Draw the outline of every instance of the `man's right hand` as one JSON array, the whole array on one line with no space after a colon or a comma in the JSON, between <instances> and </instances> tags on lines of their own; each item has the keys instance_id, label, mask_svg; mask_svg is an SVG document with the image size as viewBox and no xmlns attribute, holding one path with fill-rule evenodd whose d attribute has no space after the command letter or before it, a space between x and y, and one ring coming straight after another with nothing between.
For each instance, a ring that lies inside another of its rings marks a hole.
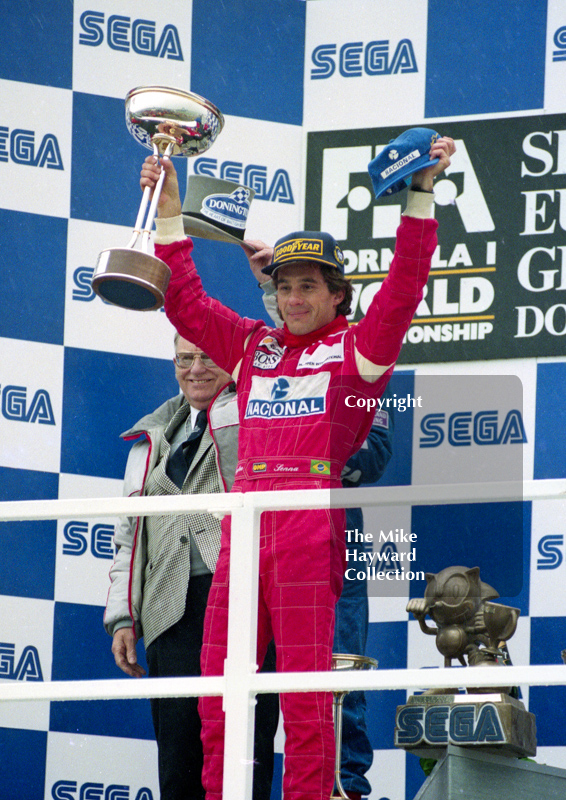
<instances>
[{"instance_id":1,"label":"man's right hand","mask_svg":"<svg viewBox=\"0 0 566 800\"><path fill-rule=\"evenodd\" d=\"M257 240L244 240L241 244L241 246L247 256L252 273L260 285L270 280L269 276L262 272L262 268L272 263L273 257L273 248L267 245L263 241Z\"/></svg>"},{"instance_id":2,"label":"man's right hand","mask_svg":"<svg viewBox=\"0 0 566 800\"><path fill-rule=\"evenodd\" d=\"M148 186L153 190L160 176L162 170L164 170L166 175L159 198L157 215L162 218L173 217L181 214L182 207L180 197L177 173L170 158L163 158L159 160L156 156L150 155L145 160L142 166L140 181L142 191Z\"/></svg>"},{"instance_id":3,"label":"man's right hand","mask_svg":"<svg viewBox=\"0 0 566 800\"><path fill-rule=\"evenodd\" d=\"M112 650L117 666L132 677L141 678L146 674L145 670L137 663L136 640L133 629L129 627L118 628L113 637Z\"/></svg>"}]
</instances>

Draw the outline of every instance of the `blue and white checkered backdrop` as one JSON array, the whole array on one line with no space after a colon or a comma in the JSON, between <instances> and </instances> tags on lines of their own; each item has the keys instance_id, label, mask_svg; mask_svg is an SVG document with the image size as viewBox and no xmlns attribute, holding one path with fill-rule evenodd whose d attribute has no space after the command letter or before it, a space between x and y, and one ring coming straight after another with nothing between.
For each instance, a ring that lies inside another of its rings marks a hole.
<instances>
[{"instance_id":1,"label":"blue and white checkered backdrop","mask_svg":"<svg viewBox=\"0 0 566 800\"><path fill-rule=\"evenodd\" d=\"M1 0L0 65L0 218L2 229L0 343L0 500L119 496L127 449L118 434L177 391L171 361L173 332L163 312L129 312L103 303L91 290L90 281L99 251L128 243L139 203L138 172L146 152L128 135L124 122L124 95L138 85L170 85L192 90L214 102L227 119L215 146L199 159L176 159L182 180L191 172L242 181L255 189L246 235L270 242L311 220L333 231L344 247L362 311L387 270L400 197L375 202L368 194L366 167L376 149L405 128L422 124L458 139L452 170L438 181L439 248L427 296L409 335L395 387L423 396L423 408L396 415L395 452L384 485L441 482L448 463L451 477L479 480L494 473L483 469L502 454L523 465L524 479L566 478L566 361L564 351L566 296L566 97L566 8L563 1L456 0L227 0L221 4L206 0L46 0L31 4ZM0 678L5 682L119 677L101 621L113 552L113 521L95 518L0 525ZM402 528L418 533L419 568L433 572L454 563L476 566L522 614L510 650L515 664L557 664L566 642L566 619L561 614L564 582L564 503L520 503L520 533L508 531L509 508L496 504L367 510L367 530ZM94 797L157 800L156 752L147 702L4 703L0 708L0 800ZM384 668L441 666L441 656L405 612L409 588L399 597L372 597L368 653ZM394 709L406 695L393 690L369 695L369 716L375 757L370 776L375 800L412 799L423 779L417 759L393 748ZM258 291L239 247L197 239L196 256L207 290L248 316L263 315ZM538 717L538 761L566 768L565 690L523 687L524 700ZM496 401L472 375L506 381ZM472 393L430 391L430 375L443 376L440 387L476 387Z\"/></svg>"}]
</instances>

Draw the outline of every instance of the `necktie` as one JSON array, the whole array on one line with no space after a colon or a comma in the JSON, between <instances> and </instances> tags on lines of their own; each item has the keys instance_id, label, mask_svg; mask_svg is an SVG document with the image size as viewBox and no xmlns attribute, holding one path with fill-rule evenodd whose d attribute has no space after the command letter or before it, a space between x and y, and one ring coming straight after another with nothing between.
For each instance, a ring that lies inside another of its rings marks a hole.
<instances>
[{"instance_id":1,"label":"necktie","mask_svg":"<svg viewBox=\"0 0 566 800\"><path fill-rule=\"evenodd\" d=\"M207 414L206 410L202 410L198 413L195 425L191 433L188 437L175 451L170 457L168 461L166 471L171 480L181 489L191 463L197 451L207 424Z\"/></svg>"}]
</instances>

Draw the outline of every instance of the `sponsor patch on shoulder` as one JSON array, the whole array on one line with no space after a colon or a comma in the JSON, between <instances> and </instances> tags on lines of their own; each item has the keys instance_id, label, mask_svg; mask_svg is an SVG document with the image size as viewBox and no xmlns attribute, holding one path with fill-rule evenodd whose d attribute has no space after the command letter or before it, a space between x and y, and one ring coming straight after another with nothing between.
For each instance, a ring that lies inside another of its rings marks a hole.
<instances>
[{"instance_id":1,"label":"sponsor patch on shoulder","mask_svg":"<svg viewBox=\"0 0 566 800\"><path fill-rule=\"evenodd\" d=\"M263 338L258 344L254 353L253 367L264 369L275 369L281 360L284 350L275 337L268 335Z\"/></svg>"}]
</instances>

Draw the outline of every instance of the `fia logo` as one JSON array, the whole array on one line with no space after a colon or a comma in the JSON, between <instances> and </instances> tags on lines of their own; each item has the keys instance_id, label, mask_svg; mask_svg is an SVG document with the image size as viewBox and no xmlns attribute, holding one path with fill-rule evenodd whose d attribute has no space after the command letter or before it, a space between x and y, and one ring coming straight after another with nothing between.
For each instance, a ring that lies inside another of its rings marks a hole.
<instances>
[{"instance_id":1,"label":"fia logo","mask_svg":"<svg viewBox=\"0 0 566 800\"><path fill-rule=\"evenodd\" d=\"M337 61L339 73L343 78L359 77L365 74L371 76L418 72L416 59L411 39L402 39L397 45L390 59L391 48L388 40L372 41L365 44L361 42L349 42L342 45L337 56L337 43L319 45L312 50L311 58L313 65L310 75L312 80L328 79L335 73Z\"/></svg>"},{"instance_id":2,"label":"fia logo","mask_svg":"<svg viewBox=\"0 0 566 800\"><path fill-rule=\"evenodd\" d=\"M25 422L52 425L56 425L49 393L45 389L36 390L29 407L27 403L27 387L8 385L0 388L2 398L1 409L3 418Z\"/></svg>"},{"instance_id":3,"label":"fia logo","mask_svg":"<svg viewBox=\"0 0 566 800\"><path fill-rule=\"evenodd\" d=\"M243 184L251 188L255 191L254 199L258 199L275 202L294 204L294 199L288 172L283 169L277 169L269 182L267 168L261 165L251 164L244 166L242 162L228 161L223 162L219 165L218 160L202 156L194 161L194 174L217 178Z\"/></svg>"},{"instance_id":4,"label":"fia logo","mask_svg":"<svg viewBox=\"0 0 566 800\"><path fill-rule=\"evenodd\" d=\"M111 559L115 556L112 543L115 530L113 525L103 524L97 524L93 526L89 534L89 527L87 522L81 521L70 521L64 526L63 534L65 541L62 550L64 555L81 556L88 550L90 539L90 547L93 557L105 559Z\"/></svg>"},{"instance_id":5,"label":"fia logo","mask_svg":"<svg viewBox=\"0 0 566 800\"><path fill-rule=\"evenodd\" d=\"M41 666L38 651L36 647L29 645L25 647L16 663L15 650L14 644L0 642L0 679L4 679L36 682L43 681Z\"/></svg>"},{"instance_id":6,"label":"fia logo","mask_svg":"<svg viewBox=\"0 0 566 800\"><path fill-rule=\"evenodd\" d=\"M421 421L420 426L423 435L419 440L419 447L424 448L439 447L444 441L447 433L448 443L452 446L471 446L472 442L479 445L525 444L527 439L520 410L512 409L508 413L500 426L499 419L499 413L495 411L481 411L474 414L470 412L456 412L450 415L447 422L445 413L433 413L425 415Z\"/></svg>"},{"instance_id":7,"label":"fia logo","mask_svg":"<svg viewBox=\"0 0 566 800\"><path fill-rule=\"evenodd\" d=\"M54 800L88 800L110 800L154 800L152 790L146 787L140 788L135 795L131 793L129 785L118 785L114 784L106 786L102 783L96 782L87 782L80 785L75 781L71 780L60 780L53 784L51 791L51 797Z\"/></svg>"},{"instance_id":8,"label":"fia logo","mask_svg":"<svg viewBox=\"0 0 566 800\"><path fill-rule=\"evenodd\" d=\"M397 207L372 206L373 196L369 186L364 183L367 179L367 164L384 148L385 144L374 145L368 144L348 147L329 147L324 149L321 195L321 209L320 226L322 230L331 230L336 239L346 242L349 238L349 219L351 214L364 214L371 229L371 238L394 238L401 214L401 201ZM454 205L459 213L464 227L467 233L494 231L495 226L464 140L455 140L457 148L450 165L435 185L435 203L445 206ZM398 213L393 213L393 208L398 208Z\"/></svg>"},{"instance_id":9,"label":"fia logo","mask_svg":"<svg viewBox=\"0 0 566 800\"><path fill-rule=\"evenodd\" d=\"M106 37L109 47L115 51L130 52L130 48L137 54L183 61L183 57L179 35L176 27L171 24L165 25L158 40L155 22L145 19L136 19L132 21L130 17L112 13L108 18L106 25ZM79 44L94 47L101 45L105 38L105 13L87 9L80 17L80 26L83 32L79 36Z\"/></svg>"},{"instance_id":10,"label":"fia logo","mask_svg":"<svg viewBox=\"0 0 566 800\"><path fill-rule=\"evenodd\" d=\"M539 541L537 547L542 558L537 559L537 570L555 569L559 567L563 560L563 555L564 537L560 534L550 534L542 537Z\"/></svg>"},{"instance_id":11,"label":"fia logo","mask_svg":"<svg viewBox=\"0 0 566 800\"><path fill-rule=\"evenodd\" d=\"M8 127L0 126L0 162L6 162L10 160L18 164L62 170L64 169L58 141L55 135L48 133L44 135L39 145L36 149L36 134L33 130L29 130L17 128L10 131Z\"/></svg>"}]
</instances>

